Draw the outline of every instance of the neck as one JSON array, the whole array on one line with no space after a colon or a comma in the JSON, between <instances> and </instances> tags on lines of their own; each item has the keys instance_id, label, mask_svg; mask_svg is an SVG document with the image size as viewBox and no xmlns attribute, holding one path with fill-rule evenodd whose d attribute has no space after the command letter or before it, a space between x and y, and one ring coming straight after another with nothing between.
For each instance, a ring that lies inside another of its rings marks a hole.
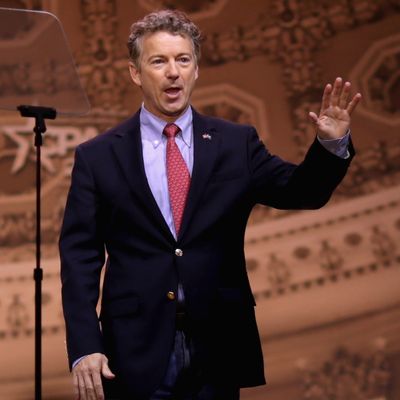
<instances>
[{"instance_id":1,"label":"neck","mask_svg":"<svg viewBox=\"0 0 400 400\"><path fill-rule=\"evenodd\" d=\"M181 112L178 114L174 115L160 114L156 114L151 111L150 111L148 107L147 108L144 102L142 105L142 106L146 111L156 118L163 121L167 123L173 123L183 115L185 114L189 107L189 105Z\"/></svg>"}]
</instances>

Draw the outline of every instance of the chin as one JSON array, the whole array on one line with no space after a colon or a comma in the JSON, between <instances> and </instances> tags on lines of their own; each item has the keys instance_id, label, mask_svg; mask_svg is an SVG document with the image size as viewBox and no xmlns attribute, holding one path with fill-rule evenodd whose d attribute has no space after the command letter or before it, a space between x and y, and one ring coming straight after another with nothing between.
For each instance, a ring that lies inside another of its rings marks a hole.
<instances>
[{"instance_id":1,"label":"chin","mask_svg":"<svg viewBox=\"0 0 400 400\"><path fill-rule=\"evenodd\" d=\"M179 116L181 114L185 111L186 107L171 109L166 110L165 114L172 117L176 116Z\"/></svg>"}]
</instances>

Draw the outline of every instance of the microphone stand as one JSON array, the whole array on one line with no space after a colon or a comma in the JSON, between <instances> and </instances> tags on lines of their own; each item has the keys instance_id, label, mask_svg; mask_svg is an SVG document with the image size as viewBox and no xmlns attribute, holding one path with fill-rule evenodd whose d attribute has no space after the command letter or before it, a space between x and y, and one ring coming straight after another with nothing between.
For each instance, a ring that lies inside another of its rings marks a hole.
<instances>
[{"instance_id":1,"label":"microphone stand","mask_svg":"<svg viewBox=\"0 0 400 400\"><path fill-rule=\"evenodd\" d=\"M21 105L17 107L22 117L30 117L35 118L35 125L33 129L35 136L34 142L36 149L36 267L33 272L33 278L35 282L35 400L41 400L42 396L42 387L41 383L42 367L42 344L41 340L42 326L42 289L43 271L40 265L41 263L41 148L43 141L42 136L46 131L45 119L55 119L57 114L55 108L25 105Z\"/></svg>"}]
</instances>

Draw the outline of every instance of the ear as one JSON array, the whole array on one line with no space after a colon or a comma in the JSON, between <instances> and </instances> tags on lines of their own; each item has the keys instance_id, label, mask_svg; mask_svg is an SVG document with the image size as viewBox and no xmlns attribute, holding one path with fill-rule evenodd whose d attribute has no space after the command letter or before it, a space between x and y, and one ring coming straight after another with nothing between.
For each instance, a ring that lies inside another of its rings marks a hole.
<instances>
[{"instance_id":1,"label":"ear","mask_svg":"<svg viewBox=\"0 0 400 400\"><path fill-rule=\"evenodd\" d=\"M199 70L198 65L196 65L195 74L195 80L197 80L199 75Z\"/></svg>"},{"instance_id":2,"label":"ear","mask_svg":"<svg viewBox=\"0 0 400 400\"><path fill-rule=\"evenodd\" d=\"M134 63L130 61L129 63L129 67L130 75L132 80L137 86L141 87L141 79L139 70L137 68Z\"/></svg>"}]
</instances>

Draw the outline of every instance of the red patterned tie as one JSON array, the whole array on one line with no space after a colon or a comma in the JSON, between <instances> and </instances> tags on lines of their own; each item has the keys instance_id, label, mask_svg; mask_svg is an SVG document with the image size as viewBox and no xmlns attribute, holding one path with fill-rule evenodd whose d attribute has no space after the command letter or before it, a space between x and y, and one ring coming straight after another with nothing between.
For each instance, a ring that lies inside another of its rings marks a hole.
<instances>
[{"instance_id":1,"label":"red patterned tie","mask_svg":"<svg viewBox=\"0 0 400 400\"><path fill-rule=\"evenodd\" d=\"M181 226L182 219L190 184L190 176L188 168L175 141L175 137L180 130L178 126L172 123L168 123L164 128L163 133L167 138L166 160L168 185L170 201L174 222L177 237Z\"/></svg>"}]
</instances>

